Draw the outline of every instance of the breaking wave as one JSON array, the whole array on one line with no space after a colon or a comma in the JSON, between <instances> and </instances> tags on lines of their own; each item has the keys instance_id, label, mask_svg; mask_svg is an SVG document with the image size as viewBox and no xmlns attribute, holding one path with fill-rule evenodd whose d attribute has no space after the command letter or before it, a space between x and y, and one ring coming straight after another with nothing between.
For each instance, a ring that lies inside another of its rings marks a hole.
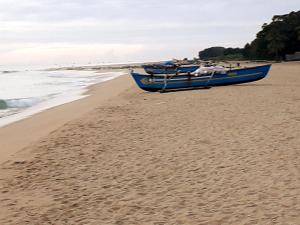
<instances>
[{"instance_id":1,"label":"breaking wave","mask_svg":"<svg viewBox=\"0 0 300 225\"><path fill-rule=\"evenodd\" d=\"M0 99L0 110L3 110L11 108L27 108L35 105L43 101L43 99L37 98L23 98L19 99L10 99L6 100Z\"/></svg>"}]
</instances>

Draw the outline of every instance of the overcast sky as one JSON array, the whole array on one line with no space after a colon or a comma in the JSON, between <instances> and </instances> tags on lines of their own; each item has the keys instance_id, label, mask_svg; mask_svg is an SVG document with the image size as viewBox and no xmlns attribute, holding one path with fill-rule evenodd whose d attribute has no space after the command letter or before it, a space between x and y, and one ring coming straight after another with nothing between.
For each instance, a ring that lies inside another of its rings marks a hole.
<instances>
[{"instance_id":1,"label":"overcast sky","mask_svg":"<svg viewBox=\"0 0 300 225\"><path fill-rule=\"evenodd\" d=\"M284 14L294 11L300 10L300 0L151 0L0 0L0 65L34 65L106 63L141 61L150 61L174 58L180 58L197 56L198 51L211 46L242 47L255 38L255 34L259 31L263 23L270 22L273 15Z\"/></svg>"}]
</instances>

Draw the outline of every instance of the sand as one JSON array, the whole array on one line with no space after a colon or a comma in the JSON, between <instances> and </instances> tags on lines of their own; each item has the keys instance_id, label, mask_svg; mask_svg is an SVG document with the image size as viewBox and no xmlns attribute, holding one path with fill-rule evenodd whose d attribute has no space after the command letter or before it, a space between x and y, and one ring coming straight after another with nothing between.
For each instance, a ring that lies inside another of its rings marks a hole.
<instances>
[{"instance_id":1,"label":"sand","mask_svg":"<svg viewBox=\"0 0 300 225\"><path fill-rule=\"evenodd\" d=\"M11 125L0 128L0 164L6 161L21 149L33 142L34 142L47 135L69 121L82 116L87 113L96 106L103 103L112 97L118 96L123 91L130 87L131 84L125 76L120 78L91 86L87 93L84 94L90 96L84 99L59 106L45 111L27 119L16 122Z\"/></svg>"},{"instance_id":2,"label":"sand","mask_svg":"<svg viewBox=\"0 0 300 225\"><path fill-rule=\"evenodd\" d=\"M97 92L89 98L71 104L75 112L80 109L75 105L85 100L87 109L74 118L71 115L73 110L67 111L68 105L58 108L63 112L69 114L71 118L51 129L51 133L34 138L35 133L31 133L32 143L23 143L23 151L10 155L0 168L0 224L175 224L193 224L222 225L227 224L298 225L300 220L300 153L300 62L274 64L268 78L254 83L200 90L173 92L163 94L157 93L148 93L138 89L128 75L110 83L110 89L118 92L98 102L93 100L102 87L96 85ZM32 116L36 123L43 123L44 117ZM121 82L123 89L117 91L114 82ZM1 128L0 142L2 144L4 132ZM15 135L22 131L14 128ZM8 148L12 148L13 144L8 144Z\"/></svg>"}]
</instances>

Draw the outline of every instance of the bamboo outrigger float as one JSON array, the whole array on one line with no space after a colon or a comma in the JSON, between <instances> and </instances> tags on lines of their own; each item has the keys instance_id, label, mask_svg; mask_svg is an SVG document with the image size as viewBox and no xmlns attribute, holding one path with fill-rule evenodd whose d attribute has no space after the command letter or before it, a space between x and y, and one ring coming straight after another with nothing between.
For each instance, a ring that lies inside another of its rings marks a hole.
<instances>
[{"instance_id":1,"label":"bamboo outrigger float","mask_svg":"<svg viewBox=\"0 0 300 225\"><path fill-rule=\"evenodd\" d=\"M222 67L201 67L197 70L191 73L176 74L152 74L150 75L137 73L131 70L131 74L138 86L142 89L146 91L164 91L172 89L182 89L202 87L207 87L229 85L245 83L252 82L262 79L267 76L271 65L263 65L249 68L235 69L229 69Z\"/></svg>"}]
</instances>

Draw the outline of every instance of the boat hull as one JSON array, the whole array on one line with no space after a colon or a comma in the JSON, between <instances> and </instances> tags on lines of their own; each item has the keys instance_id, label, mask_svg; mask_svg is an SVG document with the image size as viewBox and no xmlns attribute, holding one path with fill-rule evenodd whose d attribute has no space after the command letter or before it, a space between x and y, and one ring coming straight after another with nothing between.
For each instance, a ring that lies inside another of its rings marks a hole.
<instances>
[{"instance_id":1,"label":"boat hull","mask_svg":"<svg viewBox=\"0 0 300 225\"><path fill-rule=\"evenodd\" d=\"M192 88L212 86L221 86L237 84L252 82L262 79L267 76L271 65L263 65L265 66L260 66L249 68L238 69L232 70L222 73L215 73L212 78L211 75L207 75L195 76L187 74L178 75L174 76L167 75L146 75L133 72L131 74L138 86L142 89L148 91L155 91L171 89L177 89ZM165 78L167 76L167 84Z\"/></svg>"}]
</instances>

